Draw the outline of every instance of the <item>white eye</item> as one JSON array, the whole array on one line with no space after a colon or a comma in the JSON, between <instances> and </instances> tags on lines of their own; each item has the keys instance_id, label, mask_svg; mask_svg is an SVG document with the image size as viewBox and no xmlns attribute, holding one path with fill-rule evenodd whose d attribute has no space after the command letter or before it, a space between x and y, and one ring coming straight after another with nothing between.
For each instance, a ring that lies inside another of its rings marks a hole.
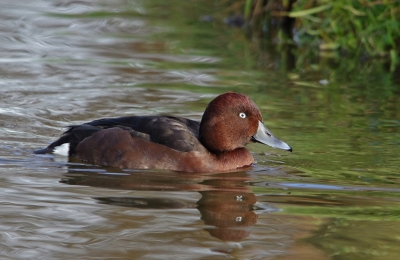
<instances>
[{"instance_id":1,"label":"white eye","mask_svg":"<svg viewBox=\"0 0 400 260\"><path fill-rule=\"evenodd\" d=\"M238 115L242 118L246 118L246 114L242 112L243 113L241 113Z\"/></svg>"}]
</instances>

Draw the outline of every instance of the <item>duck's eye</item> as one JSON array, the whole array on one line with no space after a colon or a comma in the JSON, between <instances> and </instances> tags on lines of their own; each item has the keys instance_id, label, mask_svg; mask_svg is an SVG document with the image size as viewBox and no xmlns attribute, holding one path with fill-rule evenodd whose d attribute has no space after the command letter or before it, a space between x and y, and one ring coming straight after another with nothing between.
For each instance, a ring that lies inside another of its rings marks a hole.
<instances>
[{"instance_id":1,"label":"duck's eye","mask_svg":"<svg viewBox=\"0 0 400 260\"><path fill-rule=\"evenodd\" d=\"M246 118L246 114L242 112L243 113L241 113L238 115L242 118Z\"/></svg>"}]
</instances>

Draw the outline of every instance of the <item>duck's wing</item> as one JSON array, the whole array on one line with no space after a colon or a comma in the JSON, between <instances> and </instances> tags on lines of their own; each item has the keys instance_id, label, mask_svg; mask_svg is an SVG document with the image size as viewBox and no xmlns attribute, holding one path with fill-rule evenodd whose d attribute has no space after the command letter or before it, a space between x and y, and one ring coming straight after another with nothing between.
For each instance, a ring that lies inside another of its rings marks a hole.
<instances>
[{"instance_id":1,"label":"duck's wing","mask_svg":"<svg viewBox=\"0 0 400 260\"><path fill-rule=\"evenodd\" d=\"M201 145L198 139L200 122L184 118L164 116L133 116L131 117L107 118L93 121L87 124L97 127L104 128L119 127L129 132L132 137L141 138L155 143L164 145L173 149L184 152L199 150Z\"/></svg>"},{"instance_id":2,"label":"duck's wing","mask_svg":"<svg viewBox=\"0 0 400 260\"><path fill-rule=\"evenodd\" d=\"M57 140L44 149L35 151L35 153L40 154L50 153L54 151L55 147L59 146L65 143L69 143L69 155L74 155L76 146L86 138L104 129L113 128L117 127L129 132L132 138L140 138L154 143L161 144L176 150L184 152L193 151L199 151L204 149L198 140L199 128L199 122L184 118L161 116L133 116L129 117L107 118L97 120L80 125L73 125Z\"/></svg>"}]
</instances>

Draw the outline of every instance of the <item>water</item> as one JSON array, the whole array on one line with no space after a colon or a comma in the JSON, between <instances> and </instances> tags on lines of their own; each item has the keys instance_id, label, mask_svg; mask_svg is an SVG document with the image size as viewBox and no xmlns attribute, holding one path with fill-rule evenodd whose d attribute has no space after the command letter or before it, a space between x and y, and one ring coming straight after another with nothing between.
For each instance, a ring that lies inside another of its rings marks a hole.
<instances>
[{"instance_id":1,"label":"water","mask_svg":"<svg viewBox=\"0 0 400 260\"><path fill-rule=\"evenodd\" d=\"M246 38L241 30L225 26L222 21L227 12L226 6L198 1L44 1L13 1L1 0L0 5L0 186L0 259L298 259L399 259L400 171L399 153L400 99L398 72L389 73L381 60L365 61L317 56L308 48L273 51L263 42ZM217 174L191 174L156 171L126 171L81 164L60 156L34 156L32 150L41 148L59 136L66 126L104 117L137 114L170 114L199 120L206 105L215 95L229 90L241 92L250 96L258 105L269 128L279 137L293 147L294 153L286 153L255 144L249 146L259 164L252 169L241 172ZM208 23L201 18L207 14L216 18Z\"/></svg>"}]
</instances>

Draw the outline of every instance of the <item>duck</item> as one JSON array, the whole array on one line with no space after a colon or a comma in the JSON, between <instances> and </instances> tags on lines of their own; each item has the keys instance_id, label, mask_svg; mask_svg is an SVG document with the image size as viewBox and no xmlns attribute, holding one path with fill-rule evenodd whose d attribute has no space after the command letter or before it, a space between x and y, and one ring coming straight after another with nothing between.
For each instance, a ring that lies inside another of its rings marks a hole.
<instances>
[{"instance_id":1,"label":"duck","mask_svg":"<svg viewBox=\"0 0 400 260\"><path fill-rule=\"evenodd\" d=\"M45 154L54 153L58 147L67 145L68 149L68 156L89 164L127 169L142 169L167 170L181 172L193 172L202 173L231 171L251 166L255 164L254 158L250 151L245 148L247 144L256 142L280 149L292 152L292 147L275 137L265 125L260 111L257 106L248 96L234 92L226 92L215 97L206 108L200 122L186 118L170 116L141 116L137 115L111 118L104 118L77 125L72 125L55 141L43 149L35 150L34 154Z\"/></svg>"}]
</instances>

